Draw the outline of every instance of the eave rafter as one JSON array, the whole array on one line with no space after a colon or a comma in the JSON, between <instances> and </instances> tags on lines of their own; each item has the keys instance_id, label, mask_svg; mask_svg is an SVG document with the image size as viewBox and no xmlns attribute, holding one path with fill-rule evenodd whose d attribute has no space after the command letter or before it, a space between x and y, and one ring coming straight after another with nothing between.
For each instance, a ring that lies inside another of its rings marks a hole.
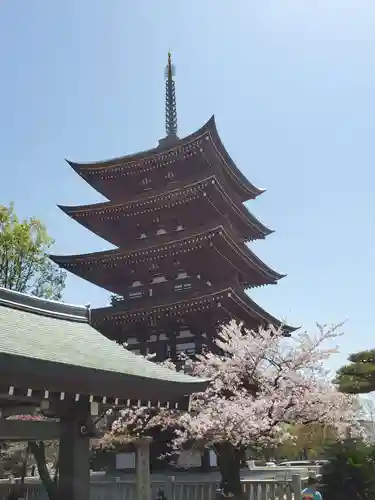
<instances>
[{"instance_id":1,"label":"eave rafter","mask_svg":"<svg viewBox=\"0 0 375 500\"><path fill-rule=\"evenodd\" d=\"M194 314L216 308L222 309L231 317L245 323L251 318L260 324L266 325L271 324L277 327L281 327L282 323L264 310L251 299L243 292L229 287L222 290L217 290L209 294L187 296L182 300L170 302L162 302L162 298L159 304L155 304L151 307L146 307L127 311L121 310L117 310L112 307L101 308L92 310L92 320L94 326L100 329L107 323L115 327L125 324L137 324L147 322L151 324L156 323L163 318L174 318L183 317L187 314ZM231 310L231 304L234 304L242 313L236 317ZM292 332L296 328L286 325L283 329L288 333Z\"/></svg>"},{"instance_id":2,"label":"eave rafter","mask_svg":"<svg viewBox=\"0 0 375 500\"><path fill-rule=\"evenodd\" d=\"M249 182L236 166L226 150L218 134L214 117L213 115L210 120L200 129L194 133L176 142L174 146L169 148L163 147L159 147L145 151L136 154L99 162L89 163L80 163L67 160L68 164L82 177L90 184L93 185L98 181L104 181L117 178L132 176L141 172L147 174L158 168L165 167L171 167L173 163L179 162L191 154L204 154L205 143L208 141L215 152L217 158L232 178L240 187L245 195L245 199L254 199L266 190L257 188Z\"/></svg>"},{"instance_id":3,"label":"eave rafter","mask_svg":"<svg viewBox=\"0 0 375 500\"><path fill-rule=\"evenodd\" d=\"M248 240L264 238L273 232L252 215L242 203L238 204L234 201L214 175L207 178L181 186L176 189L146 197L137 198L122 203L106 202L82 206L58 206L62 211L85 227L97 233L99 226L103 227L107 222L132 217L139 217L151 215L180 206L189 204L199 199L205 198L213 206L217 213L221 213L212 199L211 191L215 190L223 200L226 205L243 224L249 227ZM103 229L99 235L103 237Z\"/></svg>"},{"instance_id":4,"label":"eave rafter","mask_svg":"<svg viewBox=\"0 0 375 500\"><path fill-rule=\"evenodd\" d=\"M209 228L199 233L195 233L185 237L171 239L171 235L164 235L169 238L158 245L146 246L150 243L144 241L144 247L131 250L117 249L104 252L70 256L49 256L53 261L61 267L89 280L89 274L94 282L98 274L98 267L107 270L113 269L121 265L142 264L168 257L176 257L181 254L199 249L208 244L221 253L221 246L216 243L218 237L225 242L225 248L229 248L244 264L271 282L276 282L285 276L276 272L270 268L246 246L237 244L226 222L213 228ZM221 254L231 264L230 252L228 256Z\"/></svg>"}]
</instances>

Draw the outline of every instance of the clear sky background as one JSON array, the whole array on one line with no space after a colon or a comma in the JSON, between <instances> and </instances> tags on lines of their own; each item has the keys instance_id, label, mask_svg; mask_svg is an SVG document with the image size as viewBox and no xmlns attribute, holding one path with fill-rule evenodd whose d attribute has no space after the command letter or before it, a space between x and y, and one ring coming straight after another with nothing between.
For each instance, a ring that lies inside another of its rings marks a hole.
<instances>
[{"instance_id":1,"label":"clear sky background","mask_svg":"<svg viewBox=\"0 0 375 500\"><path fill-rule=\"evenodd\" d=\"M375 5L375 0L122 0L1 0L0 5L0 166L0 203L14 201L19 215L40 217L56 241L54 253L79 253L109 249L108 245L62 213L55 204L72 205L101 201L101 197L73 172L63 160L96 161L153 147L164 134L164 69L169 48L177 69L177 98L180 136L196 131L214 113L222 140L239 167L254 184L268 191L249 205L250 210L276 232L265 240L251 246L257 254L277 271L289 274L277 286L260 289L251 295L275 316L286 317L290 324L312 327L316 321L331 323L347 320L341 344L342 354L334 360L334 365L342 363L350 352L375 346L373 314L374 306L374 217ZM72 303L107 304L109 294L78 278L69 277L64 299Z\"/></svg>"}]
</instances>

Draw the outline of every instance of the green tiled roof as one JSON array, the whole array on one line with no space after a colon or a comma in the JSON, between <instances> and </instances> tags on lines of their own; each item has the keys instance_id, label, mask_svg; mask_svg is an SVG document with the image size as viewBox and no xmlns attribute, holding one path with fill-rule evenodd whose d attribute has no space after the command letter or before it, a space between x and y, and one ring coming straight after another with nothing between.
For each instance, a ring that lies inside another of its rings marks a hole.
<instances>
[{"instance_id":1,"label":"green tiled roof","mask_svg":"<svg viewBox=\"0 0 375 500\"><path fill-rule=\"evenodd\" d=\"M72 306L61 303L40 299L0 288L0 353L19 357L36 359L49 362L114 373L124 376L137 377L142 378L147 384L147 379L181 385L181 389L186 386L186 394L203 390L206 385L205 381L169 370L128 351L105 337L88 324L89 309L85 307Z\"/></svg>"}]
</instances>

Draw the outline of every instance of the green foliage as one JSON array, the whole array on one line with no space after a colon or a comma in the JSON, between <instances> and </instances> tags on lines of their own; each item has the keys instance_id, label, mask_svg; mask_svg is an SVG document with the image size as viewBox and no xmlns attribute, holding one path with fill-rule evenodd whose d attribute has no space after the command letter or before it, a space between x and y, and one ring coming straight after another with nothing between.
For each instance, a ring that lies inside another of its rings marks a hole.
<instances>
[{"instance_id":1,"label":"green foliage","mask_svg":"<svg viewBox=\"0 0 375 500\"><path fill-rule=\"evenodd\" d=\"M337 436L335 430L326 426L316 423L310 423L312 424L296 425L290 426L289 431L293 438L285 442L276 449L274 455L281 459L298 460L320 459L325 457L326 450L329 445L337 441Z\"/></svg>"},{"instance_id":2,"label":"green foliage","mask_svg":"<svg viewBox=\"0 0 375 500\"><path fill-rule=\"evenodd\" d=\"M341 391L344 392L354 394L360 394L369 393L375 391L375 349L352 354L349 358L350 364L344 366L337 371L336 381Z\"/></svg>"},{"instance_id":3,"label":"green foliage","mask_svg":"<svg viewBox=\"0 0 375 500\"><path fill-rule=\"evenodd\" d=\"M342 443L339 442L330 447L329 452L330 459L329 463L324 466L322 471L323 497L330 500L359 499L371 499L375 498L375 450L373 446L367 445L363 441L348 440Z\"/></svg>"},{"instance_id":4,"label":"green foliage","mask_svg":"<svg viewBox=\"0 0 375 500\"><path fill-rule=\"evenodd\" d=\"M23 465L25 459L26 449L26 445L23 443L12 443L2 442L0 445L0 477L10 477L8 476L20 477L22 473Z\"/></svg>"},{"instance_id":5,"label":"green foliage","mask_svg":"<svg viewBox=\"0 0 375 500\"><path fill-rule=\"evenodd\" d=\"M60 300L65 284L66 274L52 263L46 254L55 241L48 235L45 226L35 218L20 220L15 213L13 203L8 206L0 205L0 286L16 291L50 299Z\"/></svg>"}]
</instances>

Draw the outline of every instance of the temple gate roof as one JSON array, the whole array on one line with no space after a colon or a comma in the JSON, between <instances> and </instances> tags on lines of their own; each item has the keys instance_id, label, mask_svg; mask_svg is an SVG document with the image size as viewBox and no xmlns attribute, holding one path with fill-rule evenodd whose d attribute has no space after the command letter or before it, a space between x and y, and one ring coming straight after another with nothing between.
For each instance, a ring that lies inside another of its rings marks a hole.
<instances>
[{"instance_id":1,"label":"temple gate roof","mask_svg":"<svg viewBox=\"0 0 375 500\"><path fill-rule=\"evenodd\" d=\"M0 377L10 385L25 385L26 380L30 387L48 391L60 391L104 397L150 400L182 397L205 389L207 382L184 374L175 372L147 360L143 357L132 353L103 336L89 324L90 311L88 307L76 306L38 298L0 288Z\"/></svg>"}]
</instances>

